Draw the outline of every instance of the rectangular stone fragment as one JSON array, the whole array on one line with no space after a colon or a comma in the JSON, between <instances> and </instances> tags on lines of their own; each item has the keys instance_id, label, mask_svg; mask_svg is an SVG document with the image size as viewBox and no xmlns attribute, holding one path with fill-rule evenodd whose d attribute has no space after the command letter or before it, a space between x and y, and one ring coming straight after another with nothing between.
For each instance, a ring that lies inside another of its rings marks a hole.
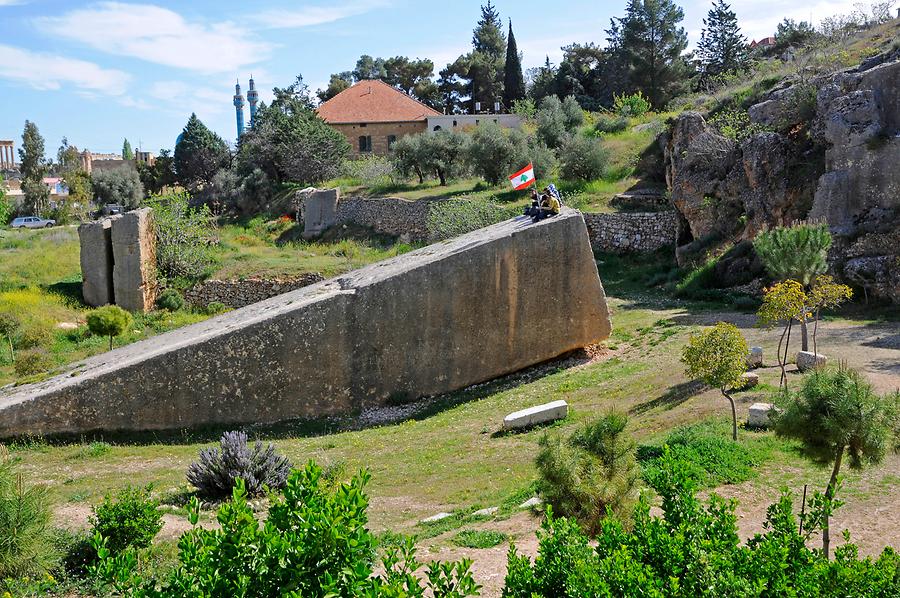
<instances>
[{"instance_id":1,"label":"rectangular stone fragment","mask_svg":"<svg viewBox=\"0 0 900 598\"><path fill-rule=\"evenodd\" d=\"M339 189L313 190L306 198L303 203L304 238L308 239L316 237L332 226L336 225L338 204L340 197Z\"/></svg>"},{"instance_id":2,"label":"rectangular stone fragment","mask_svg":"<svg viewBox=\"0 0 900 598\"><path fill-rule=\"evenodd\" d=\"M565 400L558 400L511 413L503 419L503 430L512 430L525 428L544 423L550 422L567 417L568 411L568 406Z\"/></svg>"},{"instance_id":3,"label":"rectangular stone fragment","mask_svg":"<svg viewBox=\"0 0 900 598\"><path fill-rule=\"evenodd\" d=\"M83 281L82 291L84 302L93 307L97 307L114 303L113 274L113 257L111 239L112 218L105 218L98 221L84 223L79 226L78 231L80 243L80 262Z\"/></svg>"},{"instance_id":4,"label":"rectangular stone fragment","mask_svg":"<svg viewBox=\"0 0 900 598\"><path fill-rule=\"evenodd\" d=\"M82 433L97 430L152 430L318 418L352 413L387 404L398 396L416 398L446 393L519 370L606 339L610 331L609 312L581 213L566 207L560 215L535 224L522 216L327 280L85 360L53 379L0 392L0 437L28 434Z\"/></svg>"},{"instance_id":5,"label":"rectangular stone fragment","mask_svg":"<svg viewBox=\"0 0 900 598\"><path fill-rule=\"evenodd\" d=\"M755 403L750 406L748 415L747 426L751 428L767 428L770 424L770 413L775 409L773 404L769 403Z\"/></svg>"},{"instance_id":6,"label":"rectangular stone fragment","mask_svg":"<svg viewBox=\"0 0 900 598\"><path fill-rule=\"evenodd\" d=\"M143 208L128 212L113 222L111 233L113 260L113 279L115 303L123 309L134 312L146 312L153 308L156 297L156 241L151 209Z\"/></svg>"}]
</instances>

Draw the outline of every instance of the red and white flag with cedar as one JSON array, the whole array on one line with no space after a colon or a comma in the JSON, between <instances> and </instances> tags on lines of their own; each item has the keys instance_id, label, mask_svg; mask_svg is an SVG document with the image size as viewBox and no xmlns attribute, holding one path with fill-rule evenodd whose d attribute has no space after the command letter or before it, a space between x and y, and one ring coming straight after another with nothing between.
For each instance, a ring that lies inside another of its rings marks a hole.
<instances>
[{"instance_id":1,"label":"red and white flag with cedar","mask_svg":"<svg viewBox=\"0 0 900 598\"><path fill-rule=\"evenodd\" d=\"M527 166L509 177L510 182L515 190L523 190L535 183L535 178L533 164L529 163Z\"/></svg>"}]
</instances>

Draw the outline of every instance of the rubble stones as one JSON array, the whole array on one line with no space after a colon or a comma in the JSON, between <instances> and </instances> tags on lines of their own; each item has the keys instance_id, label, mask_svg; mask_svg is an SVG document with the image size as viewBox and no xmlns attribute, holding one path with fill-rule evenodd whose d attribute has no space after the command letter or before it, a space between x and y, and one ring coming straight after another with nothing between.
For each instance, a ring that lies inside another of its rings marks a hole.
<instances>
[{"instance_id":1,"label":"rubble stones","mask_svg":"<svg viewBox=\"0 0 900 598\"><path fill-rule=\"evenodd\" d=\"M799 351L796 356L796 364L798 369L803 372L826 365L827 361L827 357L824 355L815 353L808 351Z\"/></svg>"}]
</instances>

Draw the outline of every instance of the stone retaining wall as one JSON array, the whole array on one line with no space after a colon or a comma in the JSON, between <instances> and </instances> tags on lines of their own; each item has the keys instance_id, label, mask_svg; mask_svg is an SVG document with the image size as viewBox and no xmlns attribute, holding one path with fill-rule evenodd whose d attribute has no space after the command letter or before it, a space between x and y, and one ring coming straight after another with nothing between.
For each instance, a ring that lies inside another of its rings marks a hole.
<instances>
[{"instance_id":1,"label":"stone retaining wall","mask_svg":"<svg viewBox=\"0 0 900 598\"><path fill-rule=\"evenodd\" d=\"M373 229L378 233L401 237L408 242L423 242L429 240L428 222L431 205L434 200L422 200L412 201L395 198L376 198L372 199L354 198L347 198L339 200L336 218L338 223L351 223ZM464 200L439 200L443 201L466 201Z\"/></svg>"},{"instance_id":2,"label":"stone retaining wall","mask_svg":"<svg viewBox=\"0 0 900 598\"><path fill-rule=\"evenodd\" d=\"M212 302L219 302L230 308L239 308L291 291L325 280L319 273L309 273L299 277L270 279L251 278L240 280L209 280L199 284L187 291L184 296L187 302L197 307L204 308Z\"/></svg>"},{"instance_id":3,"label":"stone retaining wall","mask_svg":"<svg viewBox=\"0 0 900 598\"><path fill-rule=\"evenodd\" d=\"M676 243L677 227L677 215L673 210L664 212L610 213L585 213L584 216L593 250L612 253L651 252L667 247L674 247Z\"/></svg>"}]
</instances>

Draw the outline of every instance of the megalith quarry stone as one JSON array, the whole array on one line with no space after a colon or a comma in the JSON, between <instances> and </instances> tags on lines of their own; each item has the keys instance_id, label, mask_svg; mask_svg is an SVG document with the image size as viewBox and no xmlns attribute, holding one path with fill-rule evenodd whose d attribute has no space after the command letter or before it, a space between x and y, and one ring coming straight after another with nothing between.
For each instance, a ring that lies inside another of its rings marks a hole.
<instances>
[{"instance_id":1,"label":"megalith quarry stone","mask_svg":"<svg viewBox=\"0 0 900 598\"><path fill-rule=\"evenodd\" d=\"M506 416L503 421L503 430L507 431L526 428L536 425L563 419L568 415L568 406L565 400L560 400L532 407L522 410L514 412Z\"/></svg>"},{"instance_id":2,"label":"megalith quarry stone","mask_svg":"<svg viewBox=\"0 0 900 598\"><path fill-rule=\"evenodd\" d=\"M75 434L98 430L150 430L316 418L346 414L388 403L393 396L422 397L448 392L513 372L606 339L610 331L609 313L582 214L566 207L559 216L533 224L529 218L519 217L445 241L176 330L86 359L54 378L0 392L0 436ZM142 222L122 219L132 227Z\"/></svg>"},{"instance_id":3,"label":"megalith quarry stone","mask_svg":"<svg viewBox=\"0 0 900 598\"><path fill-rule=\"evenodd\" d=\"M746 361L748 368L757 368L763 366L763 349L760 347L751 347L748 355Z\"/></svg>"},{"instance_id":4,"label":"megalith quarry stone","mask_svg":"<svg viewBox=\"0 0 900 598\"><path fill-rule=\"evenodd\" d=\"M155 235L151 209L144 208L129 212L114 220L111 229L111 236L113 259L113 278L115 303L126 310L134 312L144 312L152 309L156 298L156 266Z\"/></svg>"},{"instance_id":5,"label":"megalith quarry stone","mask_svg":"<svg viewBox=\"0 0 900 598\"><path fill-rule=\"evenodd\" d=\"M303 216L304 227L303 238L308 239L316 237L335 224L337 220L337 205L340 198L339 188L324 190L316 190L309 192L303 203Z\"/></svg>"},{"instance_id":6,"label":"megalith quarry stone","mask_svg":"<svg viewBox=\"0 0 900 598\"><path fill-rule=\"evenodd\" d=\"M770 414L775 408L773 404L760 402L752 404L749 410L747 426L753 428L766 428L770 426Z\"/></svg>"},{"instance_id":7,"label":"megalith quarry stone","mask_svg":"<svg viewBox=\"0 0 900 598\"><path fill-rule=\"evenodd\" d=\"M759 384L759 377L757 373L751 372L746 372L741 375L741 379L740 388L745 389L753 388Z\"/></svg>"},{"instance_id":8,"label":"megalith quarry stone","mask_svg":"<svg viewBox=\"0 0 900 598\"><path fill-rule=\"evenodd\" d=\"M111 239L111 229L113 221L117 217L105 218L95 222L87 222L80 225L78 229L80 244L80 262L83 280L82 291L84 302L93 307L97 307L114 303L113 286L113 259Z\"/></svg>"},{"instance_id":9,"label":"megalith quarry stone","mask_svg":"<svg viewBox=\"0 0 900 598\"><path fill-rule=\"evenodd\" d=\"M799 351L796 356L796 364L801 373L817 367L824 366L827 362L827 357L824 355L815 353L808 351Z\"/></svg>"}]
</instances>

